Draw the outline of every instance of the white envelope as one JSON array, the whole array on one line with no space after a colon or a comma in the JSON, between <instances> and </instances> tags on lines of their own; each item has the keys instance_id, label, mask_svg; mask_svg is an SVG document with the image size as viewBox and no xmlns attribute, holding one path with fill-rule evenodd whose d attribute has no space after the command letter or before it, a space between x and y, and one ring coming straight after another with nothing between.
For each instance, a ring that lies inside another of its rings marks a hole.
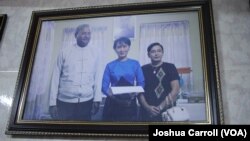
<instances>
[{"instance_id":1,"label":"white envelope","mask_svg":"<svg viewBox=\"0 0 250 141\"><path fill-rule=\"evenodd\" d=\"M144 92L144 89L140 86L119 86L115 87L112 87L110 88L112 93L114 94L112 95L115 95L127 93L139 93Z\"/></svg>"}]
</instances>

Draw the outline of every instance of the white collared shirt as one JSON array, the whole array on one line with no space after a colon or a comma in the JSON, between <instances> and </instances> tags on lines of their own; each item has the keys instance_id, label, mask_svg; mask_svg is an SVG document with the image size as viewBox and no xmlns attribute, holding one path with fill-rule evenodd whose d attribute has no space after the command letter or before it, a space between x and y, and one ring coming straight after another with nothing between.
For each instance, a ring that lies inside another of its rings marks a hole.
<instances>
[{"instance_id":1,"label":"white collared shirt","mask_svg":"<svg viewBox=\"0 0 250 141\"><path fill-rule=\"evenodd\" d=\"M89 45L85 47L80 47L76 44L72 46L62 49L58 57L56 65L54 69L52 79L50 93L50 106L56 105L56 100L59 99L60 101L72 103L84 102L94 98L94 101L101 101L102 96L100 87L101 80L100 76L101 72L101 68L99 59L98 55L92 46Z\"/></svg>"}]
</instances>

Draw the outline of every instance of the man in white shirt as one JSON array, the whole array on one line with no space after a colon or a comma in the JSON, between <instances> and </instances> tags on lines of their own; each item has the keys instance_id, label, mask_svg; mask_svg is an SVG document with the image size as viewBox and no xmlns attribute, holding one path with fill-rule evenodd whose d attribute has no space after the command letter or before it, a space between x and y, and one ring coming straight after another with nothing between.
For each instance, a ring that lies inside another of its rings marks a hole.
<instances>
[{"instance_id":1,"label":"man in white shirt","mask_svg":"<svg viewBox=\"0 0 250 141\"><path fill-rule=\"evenodd\" d=\"M91 33L89 25L84 24L77 27L75 32L75 36L77 44L71 45L73 46L63 48L60 52L53 73L50 92L50 113L53 119L66 120L91 120L91 114L97 113L102 97L100 85L101 79L99 76L101 74L100 69L99 61L98 56L94 47L89 44L91 37Z\"/></svg>"}]
</instances>

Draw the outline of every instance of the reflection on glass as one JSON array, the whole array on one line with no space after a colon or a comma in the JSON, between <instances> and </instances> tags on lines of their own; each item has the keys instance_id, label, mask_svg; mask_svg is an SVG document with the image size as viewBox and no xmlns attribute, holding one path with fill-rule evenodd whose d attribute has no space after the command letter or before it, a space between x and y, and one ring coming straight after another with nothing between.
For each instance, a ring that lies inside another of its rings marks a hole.
<instances>
[{"instance_id":1,"label":"reflection on glass","mask_svg":"<svg viewBox=\"0 0 250 141\"><path fill-rule=\"evenodd\" d=\"M7 96L3 94L4 95L0 95L0 103L5 106L8 107L10 107L12 103L13 98L12 100L12 98Z\"/></svg>"}]
</instances>

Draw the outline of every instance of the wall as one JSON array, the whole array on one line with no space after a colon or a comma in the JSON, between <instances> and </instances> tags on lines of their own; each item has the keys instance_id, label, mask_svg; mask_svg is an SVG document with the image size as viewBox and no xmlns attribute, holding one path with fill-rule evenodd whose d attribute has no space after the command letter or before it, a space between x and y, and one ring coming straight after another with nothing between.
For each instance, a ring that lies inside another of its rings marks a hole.
<instances>
[{"instance_id":1,"label":"wall","mask_svg":"<svg viewBox=\"0 0 250 141\"><path fill-rule=\"evenodd\" d=\"M250 36L250 15L249 0L213 0L213 7L215 28L219 62L221 86L223 101L223 106L226 124L250 124L250 107L250 86L249 88L250 80L250 50L249 46L250 42L249 38ZM0 124L0 137L1 141L12 140L22 141L31 140L48 140L48 137L23 137L13 137L5 135L4 133L10 112L10 107L14 93L14 90L17 79L18 72L28 29L31 13L34 10L49 9L69 7L90 6L112 4L133 3L133 0L65 0L0 0L0 13L4 13L8 14L8 21L3 38L0 44L0 113L1 117ZM98 138L94 140L127 140L129 139L107 138ZM50 140L71 140L66 138L54 138ZM144 2L153 1L155 0L138 0L135 2ZM87 140L92 140L92 138L80 138ZM135 140L147 140L145 139L132 139ZM79 138L74 140L81 140Z\"/></svg>"}]
</instances>

